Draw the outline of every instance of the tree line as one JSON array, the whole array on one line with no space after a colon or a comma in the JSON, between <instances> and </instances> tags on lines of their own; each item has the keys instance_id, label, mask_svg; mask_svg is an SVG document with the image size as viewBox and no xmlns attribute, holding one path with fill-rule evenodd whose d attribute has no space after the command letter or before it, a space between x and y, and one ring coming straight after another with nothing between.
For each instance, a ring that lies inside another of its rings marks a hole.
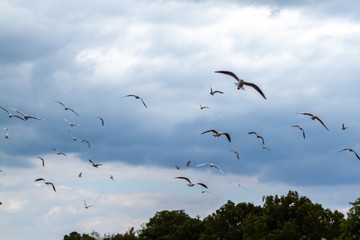
<instances>
[{"instance_id":1,"label":"tree line","mask_svg":"<svg viewBox=\"0 0 360 240\"><path fill-rule=\"evenodd\" d=\"M360 240L360 197L354 202L350 202L351 206L345 219L344 214L336 210L324 209L319 203L312 203L306 196L301 196L295 191L289 191L286 196L267 196L264 200L263 206L256 206L251 203L240 203L236 204L230 200L213 213L202 220L198 217L192 218L183 210L163 211L158 212L145 224L136 232L133 227L123 234L106 234L102 236L98 233L94 231L90 234L73 232L64 236L63 240L233 240L298 240L302 239L307 240Z\"/></svg>"}]
</instances>

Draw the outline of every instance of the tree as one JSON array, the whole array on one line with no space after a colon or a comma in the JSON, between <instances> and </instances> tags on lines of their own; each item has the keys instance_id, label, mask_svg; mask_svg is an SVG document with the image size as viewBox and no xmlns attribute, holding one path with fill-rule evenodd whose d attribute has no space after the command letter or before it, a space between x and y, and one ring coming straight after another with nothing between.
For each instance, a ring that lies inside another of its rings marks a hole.
<instances>
[{"instance_id":1,"label":"tree","mask_svg":"<svg viewBox=\"0 0 360 240\"><path fill-rule=\"evenodd\" d=\"M347 240L351 240L360 239L360 198L359 198L354 202L350 202L351 205L353 205L349 210L347 213L347 218L346 220L342 222L341 227L342 233L339 239Z\"/></svg>"},{"instance_id":2,"label":"tree","mask_svg":"<svg viewBox=\"0 0 360 240\"><path fill-rule=\"evenodd\" d=\"M174 211L165 211L157 212L154 217L150 219L148 223L139 231L139 239L169 240L174 239L191 240L195 240L199 239L200 234L203 228L202 225L202 221L198 218L192 218L183 211L185 210L176 210Z\"/></svg>"}]
</instances>

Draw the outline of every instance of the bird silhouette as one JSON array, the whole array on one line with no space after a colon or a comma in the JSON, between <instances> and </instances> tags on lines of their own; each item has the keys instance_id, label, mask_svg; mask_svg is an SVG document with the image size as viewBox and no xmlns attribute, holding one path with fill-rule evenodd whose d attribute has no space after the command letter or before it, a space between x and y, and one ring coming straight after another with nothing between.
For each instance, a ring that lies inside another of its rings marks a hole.
<instances>
[{"instance_id":1,"label":"bird silhouette","mask_svg":"<svg viewBox=\"0 0 360 240\"><path fill-rule=\"evenodd\" d=\"M37 117L28 115L17 110L13 108L9 107L9 108L23 116L24 120L33 119L40 120L44 120L44 119Z\"/></svg>"},{"instance_id":2,"label":"bird silhouette","mask_svg":"<svg viewBox=\"0 0 360 240\"><path fill-rule=\"evenodd\" d=\"M210 95L212 95L212 96L217 93L222 94L224 93L221 91L215 90L214 92L213 90L210 85Z\"/></svg>"},{"instance_id":3,"label":"bird silhouette","mask_svg":"<svg viewBox=\"0 0 360 240\"><path fill-rule=\"evenodd\" d=\"M319 118L313 114L309 113L296 113L298 114L310 116L311 120L318 120L326 129L326 130L330 131L329 130L320 118Z\"/></svg>"},{"instance_id":4,"label":"bird silhouette","mask_svg":"<svg viewBox=\"0 0 360 240\"><path fill-rule=\"evenodd\" d=\"M249 132L248 134L252 134L256 135L257 138L261 140L263 145L264 145L264 141L263 137L257 134L256 132L252 131L253 132Z\"/></svg>"},{"instance_id":5,"label":"bird silhouette","mask_svg":"<svg viewBox=\"0 0 360 240\"><path fill-rule=\"evenodd\" d=\"M189 183L187 185L190 187L192 187L196 185L190 181L187 177L174 177L178 179L183 179L187 181Z\"/></svg>"},{"instance_id":6,"label":"bird silhouette","mask_svg":"<svg viewBox=\"0 0 360 240\"><path fill-rule=\"evenodd\" d=\"M239 159L239 155L237 151L233 150L229 150L235 153L237 158L238 159Z\"/></svg>"},{"instance_id":7,"label":"bird silhouette","mask_svg":"<svg viewBox=\"0 0 360 240\"><path fill-rule=\"evenodd\" d=\"M260 88L256 85L254 83L246 82L242 79L239 79L233 72L227 71L215 71L215 73L220 73L228 75L233 77L238 82L235 82L235 86L236 85L238 90L241 89L245 90L244 89L244 85L247 86L254 88L256 91L262 95L265 100L266 98L264 94Z\"/></svg>"},{"instance_id":8,"label":"bird silhouette","mask_svg":"<svg viewBox=\"0 0 360 240\"><path fill-rule=\"evenodd\" d=\"M7 112L9 118L15 117L20 119L23 120L24 120L24 118L20 116L11 114L8 110L1 106L0 107L0 108L4 110L6 112Z\"/></svg>"},{"instance_id":9,"label":"bird silhouette","mask_svg":"<svg viewBox=\"0 0 360 240\"><path fill-rule=\"evenodd\" d=\"M102 166L102 164L96 164L90 159L89 158L89 162L93 164L91 165L96 168L99 168L97 167Z\"/></svg>"},{"instance_id":10,"label":"bird silhouette","mask_svg":"<svg viewBox=\"0 0 360 240\"><path fill-rule=\"evenodd\" d=\"M203 164L198 164L194 167L205 166L206 165L210 167L211 168L215 168L225 175L226 175L219 167L212 163L201 163Z\"/></svg>"},{"instance_id":11,"label":"bird silhouette","mask_svg":"<svg viewBox=\"0 0 360 240\"><path fill-rule=\"evenodd\" d=\"M147 106L141 97L140 97L136 95L130 94L123 97L134 97L136 99L140 99L145 107L147 108Z\"/></svg>"},{"instance_id":12,"label":"bird silhouette","mask_svg":"<svg viewBox=\"0 0 360 240\"><path fill-rule=\"evenodd\" d=\"M360 159L359 155L352 149L350 148L346 148L339 151L340 152L345 151L349 151L354 153L359 160L360 160Z\"/></svg>"},{"instance_id":13,"label":"bird silhouette","mask_svg":"<svg viewBox=\"0 0 360 240\"><path fill-rule=\"evenodd\" d=\"M216 137L220 137L221 135L225 135L227 138L229 142L231 142L231 138L229 133L223 132L219 132L213 129L209 130L208 130L201 133L202 134L204 134L209 132L213 132L213 136Z\"/></svg>"},{"instance_id":14,"label":"bird silhouette","mask_svg":"<svg viewBox=\"0 0 360 240\"><path fill-rule=\"evenodd\" d=\"M104 125L104 119L103 118L98 116L97 118L100 119L100 120L102 124L103 127Z\"/></svg>"},{"instance_id":15,"label":"bird silhouette","mask_svg":"<svg viewBox=\"0 0 360 240\"><path fill-rule=\"evenodd\" d=\"M305 139L305 132L303 128L298 125L294 125L291 127L296 127L301 130L303 134L303 138Z\"/></svg>"},{"instance_id":16,"label":"bird silhouette","mask_svg":"<svg viewBox=\"0 0 360 240\"><path fill-rule=\"evenodd\" d=\"M55 102L56 102L63 106L64 108L64 110L68 110L71 111L78 116L79 116L77 112L76 112L71 108L62 103L62 102L55 100Z\"/></svg>"},{"instance_id":17,"label":"bird silhouette","mask_svg":"<svg viewBox=\"0 0 360 240\"><path fill-rule=\"evenodd\" d=\"M43 168L45 163L45 162L43 158L41 157L36 157L40 159L41 159L42 163Z\"/></svg>"}]
</instances>

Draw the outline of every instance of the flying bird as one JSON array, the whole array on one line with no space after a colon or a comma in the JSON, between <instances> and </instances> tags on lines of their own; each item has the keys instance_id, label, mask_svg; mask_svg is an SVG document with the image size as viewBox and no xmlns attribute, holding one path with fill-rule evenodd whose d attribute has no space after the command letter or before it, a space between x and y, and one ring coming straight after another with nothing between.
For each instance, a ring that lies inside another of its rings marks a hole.
<instances>
[{"instance_id":1,"label":"flying bird","mask_svg":"<svg viewBox=\"0 0 360 240\"><path fill-rule=\"evenodd\" d=\"M86 201L84 200L85 209L87 209L93 206L95 205L87 205Z\"/></svg>"},{"instance_id":2,"label":"flying bird","mask_svg":"<svg viewBox=\"0 0 360 240\"><path fill-rule=\"evenodd\" d=\"M21 112L13 108L9 107L9 108L23 116L24 120L32 119L41 120L46 120L38 117L28 115Z\"/></svg>"},{"instance_id":3,"label":"flying bird","mask_svg":"<svg viewBox=\"0 0 360 240\"><path fill-rule=\"evenodd\" d=\"M296 114L306 115L311 117L311 120L318 120L329 132L329 130L326 126L321 119L314 115L309 113L298 113Z\"/></svg>"},{"instance_id":4,"label":"flying bird","mask_svg":"<svg viewBox=\"0 0 360 240\"><path fill-rule=\"evenodd\" d=\"M177 165L175 165L176 169L179 170L181 168Z\"/></svg>"},{"instance_id":5,"label":"flying bird","mask_svg":"<svg viewBox=\"0 0 360 240\"><path fill-rule=\"evenodd\" d=\"M80 172L78 176L80 179L82 176L82 172Z\"/></svg>"},{"instance_id":6,"label":"flying bird","mask_svg":"<svg viewBox=\"0 0 360 240\"><path fill-rule=\"evenodd\" d=\"M145 107L147 108L147 106L141 97L140 97L136 95L130 94L123 97L134 97L136 99L140 99Z\"/></svg>"},{"instance_id":7,"label":"flying bird","mask_svg":"<svg viewBox=\"0 0 360 240\"><path fill-rule=\"evenodd\" d=\"M359 160L360 160L360 159L359 155L352 149L350 148L346 148L339 151L340 152L345 151L349 151L354 153Z\"/></svg>"},{"instance_id":8,"label":"flying bird","mask_svg":"<svg viewBox=\"0 0 360 240\"><path fill-rule=\"evenodd\" d=\"M8 133L6 133L5 138L5 139L9 139L9 137Z\"/></svg>"},{"instance_id":9,"label":"flying bird","mask_svg":"<svg viewBox=\"0 0 360 240\"><path fill-rule=\"evenodd\" d=\"M349 127L345 127L344 122L342 125L342 130L345 130Z\"/></svg>"},{"instance_id":10,"label":"flying bird","mask_svg":"<svg viewBox=\"0 0 360 240\"><path fill-rule=\"evenodd\" d=\"M45 163L45 162L43 158L41 157L36 157L40 159L41 159L42 163L43 168Z\"/></svg>"},{"instance_id":11,"label":"flying bird","mask_svg":"<svg viewBox=\"0 0 360 240\"><path fill-rule=\"evenodd\" d=\"M187 177L174 177L178 179L183 179L187 181L189 183L187 184L189 187L193 187L195 184L190 181Z\"/></svg>"},{"instance_id":12,"label":"flying bird","mask_svg":"<svg viewBox=\"0 0 360 240\"><path fill-rule=\"evenodd\" d=\"M244 85L247 86L254 88L256 91L262 95L265 100L266 98L264 94L260 88L256 85L254 83L246 82L242 79L239 79L233 72L227 71L215 71L215 73L220 73L225 74L231 76L236 79L235 85L236 85L238 90L241 89L245 90L244 89Z\"/></svg>"},{"instance_id":13,"label":"flying bird","mask_svg":"<svg viewBox=\"0 0 360 240\"><path fill-rule=\"evenodd\" d=\"M7 112L9 118L16 117L22 120L24 120L24 118L20 117L22 116L14 115L10 113L9 112L8 110L1 106L0 107L0 108Z\"/></svg>"},{"instance_id":14,"label":"flying bird","mask_svg":"<svg viewBox=\"0 0 360 240\"><path fill-rule=\"evenodd\" d=\"M194 167L197 167L207 165L211 168L215 167L213 168L215 168L225 175L226 175L221 169L214 164L212 163L202 163L204 164L199 164Z\"/></svg>"},{"instance_id":15,"label":"flying bird","mask_svg":"<svg viewBox=\"0 0 360 240\"><path fill-rule=\"evenodd\" d=\"M223 94L223 92L221 91L215 90L214 92L213 90L210 85L210 95L214 95L216 93Z\"/></svg>"},{"instance_id":16,"label":"flying bird","mask_svg":"<svg viewBox=\"0 0 360 240\"><path fill-rule=\"evenodd\" d=\"M248 133L249 134L255 134L258 139L261 139L263 145L264 145L264 141L263 137L257 134L257 133L253 131Z\"/></svg>"},{"instance_id":17,"label":"flying bird","mask_svg":"<svg viewBox=\"0 0 360 240\"><path fill-rule=\"evenodd\" d=\"M93 164L91 165L96 168L99 168L97 167L102 166L102 164L96 164L90 159L89 158L89 162Z\"/></svg>"},{"instance_id":18,"label":"flying bird","mask_svg":"<svg viewBox=\"0 0 360 240\"><path fill-rule=\"evenodd\" d=\"M66 119L63 120L65 121L72 127L77 126L81 126L77 124L71 122Z\"/></svg>"},{"instance_id":19,"label":"flying bird","mask_svg":"<svg viewBox=\"0 0 360 240\"><path fill-rule=\"evenodd\" d=\"M223 132L219 132L215 130L211 129L212 130L208 130L200 134L204 134L210 132L211 132L215 133L212 135L215 137L220 137L221 135L225 135L227 138L229 142L231 142L231 138L229 134L230 133Z\"/></svg>"},{"instance_id":20,"label":"flying bird","mask_svg":"<svg viewBox=\"0 0 360 240\"><path fill-rule=\"evenodd\" d=\"M186 167L189 167L191 162L192 161L188 161L186 164Z\"/></svg>"},{"instance_id":21,"label":"flying bird","mask_svg":"<svg viewBox=\"0 0 360 240\"><path fill-rule=\"evenodd\" d=\"M50 185L51 185L54 191L56 192L56 190L54 184L50 182L44 180L46 179L43 178L39 178L34 181L44 181L45 184Z\"/></svg>"},{"instance_id":22,"label":"flying bird","mask_svg":"<svg viewBox=\"0 0 360 240\"><path fill-rule=\"evenodd\" d=\"M58 152L55 147L54 149L53 147L53 149L56 153L58 155L62 155L66 157L68 156L66 154L62 152Z\"/></svg>"},{"instance_id":23,"label":"flying bird","mask_svg":"<svg viewBox=\"0 0 360 240\"><path fill-rule=\"evenodd\" d=\"M202 110L206 108L210 108L207 106L202 106L200 103L200 109Z\"/></svg>"},{"instance_id":24,"label":"flying bird","mask_svg":"<svg viewBox=\"0 0 360 240\"><path fill-rule=\"evenodd\" d=\"M111 174L110 179L114 181L114 179L112 175Z\"/></svg>"},{"instance_id":25,"label":"flying bird","mask_svg":"<svg viewBox=\"0 0 360 240\"><path fill-rule=\"evenodd\" d=\"M64 110L68 110L71 111L78 116L79 116L77 112L76 112L71 108L62 103L62 102L55 100L55 102L56 102L63 106L64 108Z\"/></svg>"},{"instance_id":26,"label":"flying bird","mask_svg":"<svg viewBox=\"0 0 360 240\"><path fill-rule=\"evenodd\" d=\"M97 118L100 119L100 120L102 124L103 127L104 125L104 119L103 118L98 116Z\"/></svg>"},{"instance_id":27,"label":"flying bird","mask_svg":"<svg viewBox=\"0 0 360 240\"><path fill-rule=\"evenodd\" d=\"M74 136L70 130L68 131L69 133L72 137L74 141L79 141L79 139L78 139Z\"/></svg>"},{"instance_id":28,"label":"flying bird","mask_svg":"<svg viewBox=\"0 0 360 240\"><path fill-rule=\"evenodd\" d=\"M305 132L303 128L298 125L294 125L291 127L296 127L301 130L303 134L303 138L305 139Z\"/></svg>"},{"instance_id":29,"label":"flying bird","mask_svg":"<svg viewBox=\"0 0 360 240\"><path fill-rule=\"evenodd\" d=\"M233 150L229 150L235 153L237 158L238 159L239 159L239 155L237 151Z\"/></svg>"}]
</instances>

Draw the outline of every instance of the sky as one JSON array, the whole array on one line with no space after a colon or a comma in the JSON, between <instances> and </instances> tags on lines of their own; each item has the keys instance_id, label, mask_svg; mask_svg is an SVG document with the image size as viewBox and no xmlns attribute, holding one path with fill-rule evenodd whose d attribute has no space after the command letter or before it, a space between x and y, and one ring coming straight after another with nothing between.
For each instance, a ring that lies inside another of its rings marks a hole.
<instances>
[{"instance_id":1,"label":"sky","mask_svg":"<svg viewBox=\"0 0 360 240\"><path fill-rule=\"evenodd\" d=\"M23 120L9 117L5 110L0 111L0 239L60 239L71 232L123 233L131 227L139 230L157 211L182 209L192 217L204 218L230 200L236 203L250 202L260 206L264 195L285 195L292 190L327 208L345 213L359 196L360 178L360 162L353 152L340 150L348 147L360 153L359 92L360 34L359 3L336 0L326 1L189 1L98 1L92 0L82 1L0 0L0 105L16 116L20 114L11 109L42 119ZM244 81L256 84L265 94L266 100L254 88L237 89L232 77L214 71L232 71ZM215 137L210 133L200 134L210 129L231 134L231 143L223 136ZM186 180L174 178L179 176L208 185L208 190L200 186L188 187ZM299 114L305 112L318 116L327 127L329 132L318 121ZM206 166L195 166L204 163L213 163L225 173ZM35 182L38 177L54 184L56 192L42 181ZM266 149L251 131L255 131L264 138ZM306 135L305 140L300 130L292 125L301 125ZM67 110L55 101L60 101L77 113ZM224 92L210 96L210 88ZM138 99L127 95L139 95L147 107ZM102 165L95 169L88 160ZM85 209L84 200L93 207ZM79 125L72 127L64 119ZM67 155L57 155L53 148ZM238 159L231 149L240 153ZM44 167L38 157L45 159ZM349 128L342 131L342 124ZM210 107L201 110L200 105ZM69 132L79 141L75 142ZM104 119L103 126L98 116Z\"/></svg>"}]
</instances>

